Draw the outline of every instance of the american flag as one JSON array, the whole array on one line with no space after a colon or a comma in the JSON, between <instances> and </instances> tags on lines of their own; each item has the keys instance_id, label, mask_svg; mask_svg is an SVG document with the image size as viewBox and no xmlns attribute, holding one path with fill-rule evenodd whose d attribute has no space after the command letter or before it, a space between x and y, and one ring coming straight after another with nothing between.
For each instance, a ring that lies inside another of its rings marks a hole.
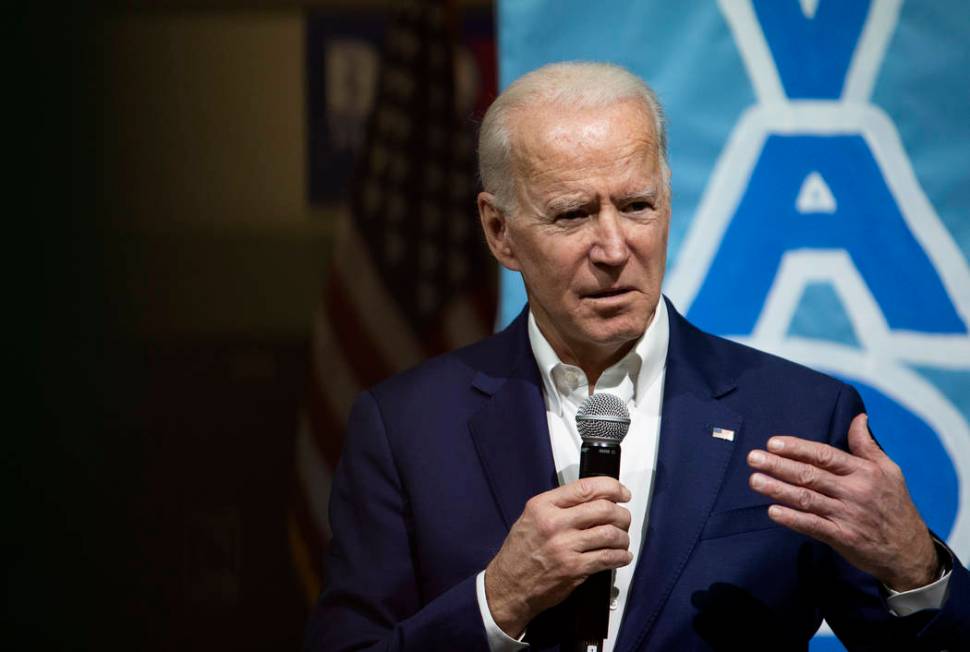
<instances>
[{"instance_id":1,"label":"american flag","mask_svg":"<svg viewBox=\"0 0 970 652\"><path fill-rule=\"evenodd\" d=\"M385 35L380 70L365 141L354 176L349 212L341 215L332 264L313 326L309 389L295 444L296 486L287 524L293 559L309 602L317 600L323 580L325 555L330 535L327 510L331 478L342 446L343 432L353 399L363 389L430 356L484 337L491 331L495 310L495 267L481 240L475 211L476 179L472 122L457 109L455 15L446 2L428 0L409 3L392 21Z\"/></svg>"}]
</instances>

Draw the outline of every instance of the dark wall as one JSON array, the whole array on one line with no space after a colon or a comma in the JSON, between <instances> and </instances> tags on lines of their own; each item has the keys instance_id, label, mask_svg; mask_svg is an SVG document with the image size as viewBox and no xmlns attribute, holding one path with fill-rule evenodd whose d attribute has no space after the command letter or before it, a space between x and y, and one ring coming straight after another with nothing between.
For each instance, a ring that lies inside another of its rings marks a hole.
<instances>
[{"instance_id":1,"label":"dark wall","mask_svg":"<svg viewBox=\"0 0 970 652\"><path fill-rule=\"evenodd\" d=\"M260 144L300 125L301 113L285 113L300 101L268 99L227 114L245 80L222 79L223 88L204 91L214 72L250 67L238 54L258 42L268 49L301 17L299 6L277 11L178 9L162 11L53 9L18 16L10 28L15 54L6 56L14 114L8 121L11 155L8 274L14 369L3 476L10 509L4 538L6 639L32 649L255 650L299 648L307 606L289 560L285 514L292 481L293 441L305 383L308 332L329 253L328 214L304 208L300 179L282 200L278 183L251 190L247 208L231 198L255 178L239 178L240 152L214 153L226 138L247 138L237 127L251 127L253 175L261 174L257 159L279 168L282 156L299 162L302 152L271 153ZM207 41L207 31L223 35L224 62L200 53L201 72L192 80L168 65L173 54ZM131 92L132 79L153 75L159 96ZM176 168L200 165L195 184ZM300 87L300 69L282 75ZM206 107L223 112L208 124ZM212 198L192 203L201 188ZM231 47L238 34L249 40ZM169 171L153 163L171 161Z\"/></svg>"},{"instance_id":2,"label":"dark wall","mask_svg":"<svg viewBox=\"0 0 970 652\"><path fill-rule=\"evenodd\" d=\"M345 202L310 203L308 190L305 46L306 5L296 2L187 0L41 8L5 21L10 51L1 64L8 82L8 221L7 292L13 371L3 476L10 517L2 542L5 561L5 636L30 649L255 650L300 648L308 597L291 563L286 515L294 485L294 441L307 387L310 330L325 281L337 217ZM382 7L393 2L312 2L312 8Z\"/></svg>"}]
</instances>

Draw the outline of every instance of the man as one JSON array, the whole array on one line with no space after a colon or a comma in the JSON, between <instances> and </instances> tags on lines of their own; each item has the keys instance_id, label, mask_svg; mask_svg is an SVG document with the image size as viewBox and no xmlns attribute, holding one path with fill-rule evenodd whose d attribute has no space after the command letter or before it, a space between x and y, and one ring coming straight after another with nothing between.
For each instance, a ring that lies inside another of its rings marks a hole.
<instances>
[{"instance_id":1,"label":"man","mask_svg":"<svg viewBox=\"0 0 970 652\"><path fill-rule=\"evenodd\" d=\"M819 373L700 332L684 320L660 295L670 214L670 193L662 113L653 93L637 78L615 65L570 63L546 66L516 81L496 100L483 121L479 155L484 190L477 203L488 245L501 265L523 273L529 306L506 331L466 349L440 357L362 394L351 415L347 446L336 475L331 504L333 538L328 583L308 631L308 649L459 650L573 649L563 600L592 572L616 569L607 650L804 649L824 616L849 648L865 649L966 649L970 642L970 575L926 529L895 466L871 438L856 390ZM576 480L580 443L573 421L578 404L595 390L613 392L630 406L632 425L624 444L620 482L607 478Z\"/></svg>"}]
</instances>

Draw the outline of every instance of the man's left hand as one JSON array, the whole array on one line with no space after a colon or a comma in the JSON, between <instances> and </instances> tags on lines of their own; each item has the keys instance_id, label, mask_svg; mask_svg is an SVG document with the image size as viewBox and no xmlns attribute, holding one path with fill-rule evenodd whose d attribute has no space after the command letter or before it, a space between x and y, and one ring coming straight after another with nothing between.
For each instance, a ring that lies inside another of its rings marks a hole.
<instances>
[{"instance_id":1,"label":"man's left hand","mask_svg":"<svg viewBox=\"0 0 970 652\"><path fill-rule=\"evenodd\" d=\"M849 453L827 445L790 436L772 436L767 446L770 452L755 450L748 455L748 463L754 470L749 482L752 489L780 503L769 507L768 514L773 521L828 544L854 566L872 575L894 590L900 592L928 585L937 579L939 562L933 541L908 492L901 470L879 447L870 435L865 413L853 418L848 435Z\"/></svg>"}]
</instances>

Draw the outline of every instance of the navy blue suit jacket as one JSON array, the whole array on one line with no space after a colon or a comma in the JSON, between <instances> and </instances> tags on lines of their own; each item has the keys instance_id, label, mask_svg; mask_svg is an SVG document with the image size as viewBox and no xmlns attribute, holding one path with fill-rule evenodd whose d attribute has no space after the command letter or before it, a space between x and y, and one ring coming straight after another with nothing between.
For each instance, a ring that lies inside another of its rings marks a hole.
<instances>
[{"instance_id":1,"label":"navy blue suit jacket","mask_svg":"<svg viewBox=\"0 0 970 652\"><path fill-rule=\"evenodd\" d=\"M849 649L970 649L970 575L958 563L951 580L951 595L945 608L898 619L889 614L876 581L847 564L828 547L775 524L767 517L767 500L749 489L746 456L752 448L763 448L771 434L792 434L845 448L849 421L864 408L856 391L846 384L803 367L705 333L692 326L669 305L670 330L658 462L649 517L615 650L621 652L640 650L803 650L824 616ZM435 359L361 394L351 413L345 450L336 472L330 506L333 539L327 567L327 583L307 630L307 650L484 651L488 649L475 592L475 577L493 557L530 497L557 486L539 374L528 340L525 312L506 330L479 343ZM568 623L562 609L550 609L531 623L526 637L534 650L558 650ZM735 431L734 442L711 437L715 426Z\"/></svg>"}]
</instances>

